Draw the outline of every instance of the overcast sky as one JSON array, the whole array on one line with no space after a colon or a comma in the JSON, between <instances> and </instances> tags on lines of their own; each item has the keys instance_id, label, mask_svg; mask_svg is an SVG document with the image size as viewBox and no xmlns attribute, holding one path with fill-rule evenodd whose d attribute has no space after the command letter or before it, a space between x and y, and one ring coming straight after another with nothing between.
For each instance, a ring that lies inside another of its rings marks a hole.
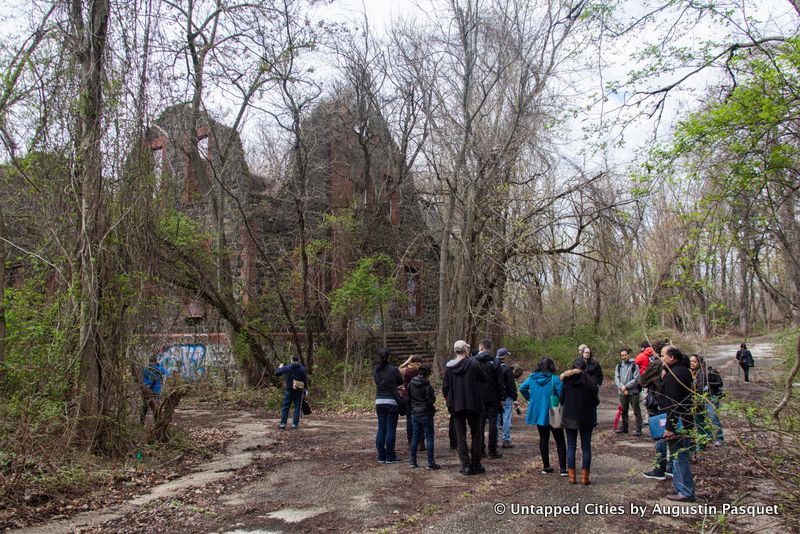
<instances>
[{"instance_id":1,"label":"overcast sky","mask_svg":"<svg viewBox=\"0 0 800 534\"><path fill-rule=\"evenodd\" d=\"M657 26L651 25L647 34L631 34L627 41L621 40L603 50L610 60L603 71L575 68L569 78L563 81L575 94L575 106L584 108L580 115L571 119L565 133L565 143L579 142L585 128L591 129L604 122L616 119L615 109L631 96L627 89L611 95L606 102L588 96L602 92L604 84L615 79L621 79L636 65L630 55L649 38L658 38ZM316 14L325 20L361 24L365 12L373 34L380 35L397 19L419 19L426 22L435 22L433 4L441 4L444 0L335 0L328 5L315 7ZM728 27L696 27L672 44L691 46L713 35L723 36L727 33L753 29L745 16L760 20L759 32L785 35L797 26L798 17L788 0L766 0L752 5L730 2L731 6L737 6L735 18L743 26L737 30L732 24ZM33 0L6 0L0 8L0 33L7 38L15 33L26 34L26 30L37 17L32 14ZM710 72L686 85L686 91L676 93L666 106L660 133L666 134L677 113L692 108L703 85L713 80L714 74ZM625 130L624 134L629 143L624 149L614 151L615 160L633 157L635 148L653 132L653 122L643 120ZM642 0L626 0L619 12L631 18L639 16L645 8Z\"/></svg>"}]
</instances>

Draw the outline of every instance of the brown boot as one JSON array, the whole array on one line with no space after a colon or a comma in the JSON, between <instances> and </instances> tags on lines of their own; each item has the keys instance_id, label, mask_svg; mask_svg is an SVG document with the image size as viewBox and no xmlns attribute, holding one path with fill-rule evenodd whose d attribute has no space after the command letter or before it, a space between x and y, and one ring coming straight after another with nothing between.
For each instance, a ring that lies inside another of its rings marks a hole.
<instances>
[{"instance_id":1,"label":"brown boot","mask_svg":"<svg viewBox=\"0 0 800 534\"><path fill-rule=\"evenodd\" d=\"M581 472L581 484L584 485L588 485L590 484L589 475L589 470L587 469L582 469Z\"/></svg>"},{"instance_id":2,"label":"brown boot","mask_svg":"<svg viewBox=\"0 0 800 534\"><path fill-rule=\"evenodd\" d=\"M576 476L576 472L574 468L568 468L567 471L569 479L569 483L572 484L576 484L577 481Z\"/></svg>"}]
</instances>

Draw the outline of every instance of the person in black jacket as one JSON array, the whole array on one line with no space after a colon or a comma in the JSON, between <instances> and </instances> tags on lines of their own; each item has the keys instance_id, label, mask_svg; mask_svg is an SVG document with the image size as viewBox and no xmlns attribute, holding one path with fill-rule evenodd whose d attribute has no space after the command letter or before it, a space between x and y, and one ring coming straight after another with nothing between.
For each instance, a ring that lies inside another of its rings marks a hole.
<instances>
[{"instance_id":1,"label":"person in black jacket","mask_svg":"<svg viewBox=\"0 0 800 534\"><path fill-rule=\"evenodd\" d=\"M649 362L644 374L640 378L642 387L648 387L647 397L651 399L648 404L647 398L645 406L649 417L655 417L662 413L665 402L663 394L663 375L664 367L660 357L660 351L668 344L661 340L653 342L654 359ZM668 451L666 439L657 439L655 446L656 455L654 461L655 468L642 474L647 478L658 480L666 480L667 473L672 473L671 462L668 462Z\"/></svg>"},{"instance_id":2,"label":"person in black jacket","mask_svg":"<svg viewBox=\"0 0 800 534\"><path fill-rule=\"evenodd\" d=\"M403 379L397 367L388 363L390 354L388 348L381 348L378 353L377 362L373 370L373 379L376 385L376 396L375 403L378 420L378 428L376 436L376 446L378 457L378 463L392 464L401 462L401 458L397 457L395 449L396 430L399 414L398 398L399 394L398 387L403 386Z\"/></svg>"},{"instance_id":3,"label":"person in black jacket","mask_svg":"<svg viewBox=\"0 0 800 534\"><path fill-rule=\"evenodd\" d=\"M408 388L412 379L417 376L419 369L422 365L422 358L418 355L412 355L403 363L398 367L403 377L403 389L402 396L408 401ZM407 441L410 446L413 427L412 424L412 418L410 408L406 414L406 431ZM425 444L421 443L421 450L425 450Z\"/></svg>"},{"instance_id":4,"label":"person in black jacket","mask_svg":"<svg viewBox=\"0 0 800 534\"><path fill-rule=\"evenodd\" d=\"M469 346L465 341L459 340L454 343L455 358L447 362L442 389L443 394L447 400L448 409L452 412L456 431L459 458L462 466L460 472L465 475L472 475L485 473L485 469L481 463L481 449L480 416L483 409L483 400L480 393L479 386L487 381L486 375L479 364L472 358L468 358ZM467 450L466 439L466 432L467 424L470 428L471 440L471 449Z\"/></svg>"},{"instance_id":5,"label":"person in black jacket","mask_svg":"<svg viewBox=\"0 0 800 534\"><path fill-rule=\"evenodd\" d=\"M479 345L480 352L474 357L483 370L487 378L486 382L481 384L480 390L483 403L483 408L480 418L481 444L481 455L486 457L486 445L485 436L487 421L489 422L488 456L492 458L501 458L502 454L497 450L498 438L498 429L496 423L499 411L500 403L505 397L502 371L499 361L491 351L492 347L492 341L484 338Z\"/></svg>"},{"instance_id":6,"label":"person in black jacket","mask_svg":"<svg viewBox=\"0 0 800 534\"><path fill-rule=\"evenodd\" d=\"M521 374L521 370L507 363L507 359L512 353L505 348L500 348L497 352L496 356L500 363L505 398L503 399L502 411L499 416L498 426L502 428L502 448L513 448L514 446L511 441L511 425L514 408L519 406L518 400L518 391L516 382L516 378Z\"/></svg>"},{"instance_id":7,"label":"person in black jacket","mask_svg":"<svg viewBox=\"0 0 800 534\"><path fill-rule=\"evenodd\" d=\"M742 369L744 374L744 378L745 382L749 382L749 369L754 366L754 360L751 352L747 347L745 343L742 343L739 349L736 354L736 359Z\"/></svg>"},{"instance_id":8,"label":"person in black jacket","mask_svg":"<svg viewBox=\"0 0 800 534\"><path fill-rule=\"evenodd\" d=\"M594 360L590 347L585 346L582 353L582 357L586 363L585 373L594 383L598 391L604 379L602 368L599 363ZM593 426L597 427L597 410L595 407L593 414Z\"/></svg>"},{"instance_id":9,"label":"person in black jacket","mask_svg":"<svg viewBox=\"0 0 800 534\"><path fill-rule=\"evenodd\" d=\"M434 450L434 435L435 393L428 379L431 371L429 367L422 365L418 370L417 374L410 382L408 386L409 410L412 417L412 437L410 445L410 466L414 468L418 467L417 460L417 448L424 431L427 453L427 470L437 470L441 467L435 463Z\"/></svg>"},{"instance_id":10,"label":"person in black jacket","mask_svg":"<svg viewBox=\"0 0 800 534\"><path fill-rule=\"evenodd\" d=\"M591 439L594 426L596 408L599 403L598 390L594 382L586 372L587 365L585 358L578 358L574 360L572 369L561 374L562 387L560 396L562 405L562 425L565 430L567 445L567 473L571 484L576 484L576 454L578 434L580 433L582 458L581 483L587 486L590 482L589 477L591 465Z\"/></svg>"},{"instance_id":11,"label":"person in black jacket","mask_svg":"<svg viewBox=\"0 0 800 534\"><path fill-rule=\"evenodd\" d=\"M293 355L289 365L281 364L276 371L276 376L285 375L285 389L281 412L279 427L281 430L285 430L288 418L289 407L294 403L294 410L292 422L292 428L297 429L299 424L301 413L301 408L303 396L308 394L308 378L306 370L300 362L300 355Z\"/></svg>"},{"instance_id":12,"label":"person in black jacket","mask_svg":"<svg viewBox=\"0 0 800 534\"><path fill-rule=\"evenodd\" d=\"M661 351L661 359L665 369L663 375L663 395L664 401L663 408L667 416L664 438L667 442L672 460L673 484L676 493L667 495L667 499L680 502L695 502L694 484L689 461L689 455L691 448L691 441L688 435L693 429L692 409L693 405L693 378L687 360L678 348L668 344ZM682 427L678 432L679 421Z\"/></svg>"}]
</instances>

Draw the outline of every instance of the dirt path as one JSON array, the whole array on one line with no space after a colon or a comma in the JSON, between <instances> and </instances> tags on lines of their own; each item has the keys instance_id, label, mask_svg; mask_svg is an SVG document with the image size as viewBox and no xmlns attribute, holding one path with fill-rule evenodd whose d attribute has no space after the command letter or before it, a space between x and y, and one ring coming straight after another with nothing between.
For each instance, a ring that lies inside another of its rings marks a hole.
<instances>
[{"instance_id":1,"label":"dirt path","mask_svg":"<svg viewBox=\"0 0 800 534\"><path fill-rule=\"evenodd\" d=\"M611 386L603 385L599 427L593 438L592 485L570 485L556 474L542 474L535 428L525 426L521 417L515 417L513 435L516 448L503 450L505 458L486 461L487 475L466 477L459 474L456 453L448 448L446 414L439 414L436 423L437 460L444 469L435 472L409 468L407 464L383 465L375 461L374 441L375 423L373 415L342 417L312 415L302 420L300 430L279 431L276 419L260 419L247 412L181 411L182 418L216 417L219 425L235 429L239 436L226 453L214 459L200 470L154 488L151 493L111 509L77 515L72 518L21 531L28 533L83 532L88 533L146 532L249 533L346 531L351 532L525 532L542 529L551 532L683 531L702 516L671 517L670 512L682 513L663 498L672 485L643 478L640 473L652 467L653 440L613 434L611 427L617 404ZM736 366L730 363L736 347L721 346L710 352L709 361L724 372L726 384L734 393L744 385L736 384ZM760 368L768 367L771 345L755 343L751 346ZM539 507L550 505L570 508L552 517ZM722 505L704 497L702 479L697 489L700 503ZM405 428L403 420L398 427L398 444L405 445ZM645 517L639 517L630 506L645 506ZM655 510L656 503L666 511Z\"/></svg>"}]
</instances>

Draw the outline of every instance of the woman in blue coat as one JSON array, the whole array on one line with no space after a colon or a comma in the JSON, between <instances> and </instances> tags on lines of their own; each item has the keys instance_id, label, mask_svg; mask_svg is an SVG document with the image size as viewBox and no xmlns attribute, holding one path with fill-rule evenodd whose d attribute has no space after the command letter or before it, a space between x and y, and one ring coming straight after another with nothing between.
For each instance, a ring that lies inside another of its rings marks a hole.
<instances>
[{"instance_id":1,"label":"woman in blue coat","mask_svg":"<svg viewBox=\"0 0 800 534\"><path fill-rule=\"evenodd\" d=\"M539 433L539 448L543 463L542 473L551 473L555 470L550 466L549 449L549 440L551 432L556 443L558 457L561 476L567 476L566 461L566 446L563 428L552 428L549 413L551 406L551 395L561 396L562 384L556 372L556 368L552 359L545 357L540 360L535 372L531 374L521 386L519 390L523 397L529 402L526 420L527 425L536 425Z\"/></svg>"}]
</instances>

